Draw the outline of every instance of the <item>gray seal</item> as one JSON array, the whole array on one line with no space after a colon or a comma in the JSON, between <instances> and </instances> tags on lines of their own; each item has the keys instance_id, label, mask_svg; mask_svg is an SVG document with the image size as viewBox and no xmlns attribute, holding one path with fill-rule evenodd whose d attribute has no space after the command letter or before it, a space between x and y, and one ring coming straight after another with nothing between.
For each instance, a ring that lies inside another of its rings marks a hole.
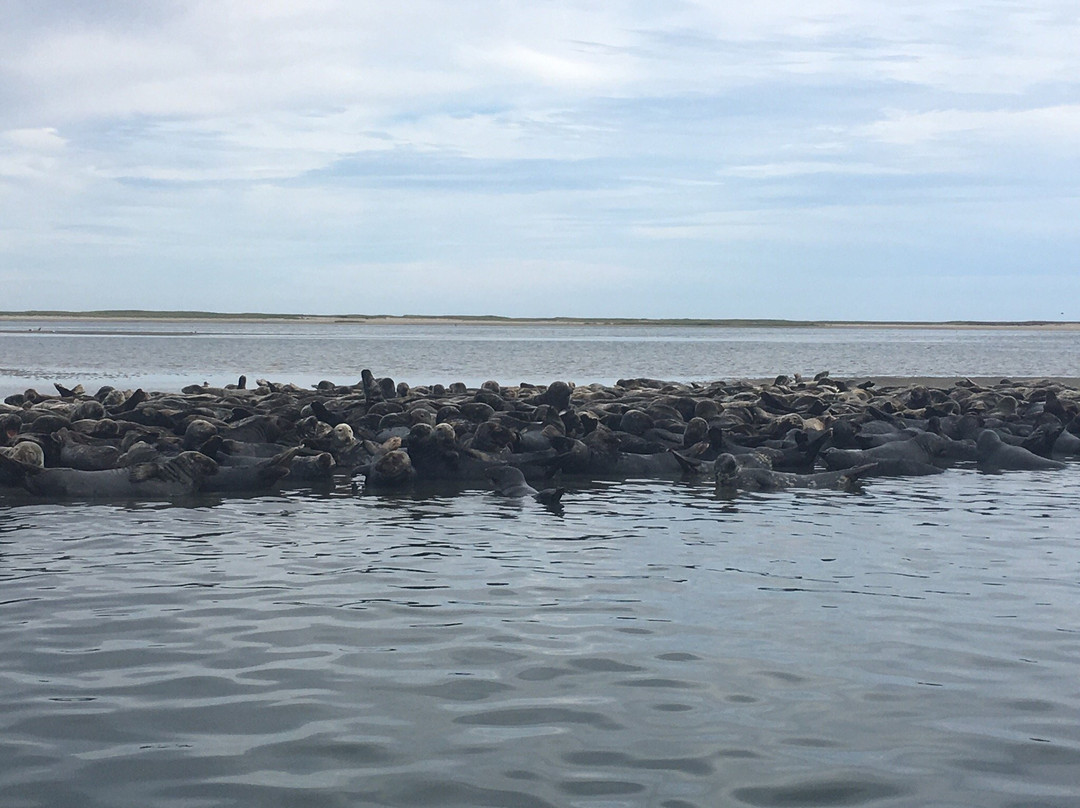
<instances>
[{"instance_id":1,"label":"gray seal","mask_svg":"<svg viewBox=\"0 0 1080 808\"><path fill-rule=\"evenodd\" d=\"M978 455L978 466L980 470L991 472L1010 470L1038 470L1061 469L1067 466L1063 462L1042 457L1020 446L1016 446L1005 443L997 432L991 429L985 429L979 434L976 444Z\"/></svg>"},{"instance_id":2,"label":"gray seal","mask_svg":"<svg viewBox=\"0 0 1080 808\"><path fill-rule=\"evenodd\" d=\"M748 490L753 491L771 491L790 488L851 490L860 478L869 474L875 468L873 463L839 471L830 471L807 474L777 472L757 466L747 466L740 463L734 455L725 453L719 456L715 463L715 483L718 491Z\"/></svg>"},{"instance_id":3,"label":"gray seal","mask_svg":"<svg viewBox=\"0 0 1080 808\"><path fill-rule=\"evenodd\" d=\"M130 467L95 471L85 471L67 468L44 468L24 467L23 486L33 494L60 499L126 499L137 500L174 498L192 494L200 490L205 479L217 472L218 466L216 462L198 452L183 452L175 457L161 462L141 463Z\"/></svg>"},{"instance_id":4,"label":"gray seal","mask_svg":"<svg viewBox=\"0 0 1080 808\"><path fill-rule=\"evenodd\" d=\"M361 469L367 486L396 488L404 486L412 482L417 475L407 451L400 448L395 448L381 453L374 457L368 465Z\"/></svg>"},{"instance_id":5,"label":"gray seal","mask_svg":"<svg viewBox=\"0 0 1080 808\"><path fill-rule=\"evenodd\" d=\"M228 493L265 491L273 488L278 481L290 474L292 461L299 451L299 447L292 447L271 458L262 459L252 464L231 466L223 465L219 466L217 473L204 480L202 490L209 492Z\"/></svg>"},{"instance_id":6,"label":"gray seal","mask_svg":"<svg viewBox=\"0 0 1080 808\"><path fill-rule=\"evenodd\" d=\"M517 467L505 465L491 467L487 473L495 488L495 493L501 496L515 498L531 497L542 504L549 505L554 505L559 503L565 490L561 488L550 488L542 490L538 490L528 484L522 471Z\"/></svg>"}]
</instances>

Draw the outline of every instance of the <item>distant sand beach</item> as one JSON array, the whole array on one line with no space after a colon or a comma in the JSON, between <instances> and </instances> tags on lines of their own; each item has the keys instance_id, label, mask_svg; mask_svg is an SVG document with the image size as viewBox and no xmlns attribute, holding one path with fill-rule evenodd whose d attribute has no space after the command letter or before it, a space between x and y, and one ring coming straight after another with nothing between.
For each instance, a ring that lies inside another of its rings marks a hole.
<instances>
[{"instance_id":1,"label":"distant sand beach","mask_svg":"<svg viewBox=\"0 0 1080 808\"><path fill-rule=\"evenodd\" d=\"M333 324L398 325L424 325L535 326L540 325L593 326L767 328L899 328L922 329L1010 329L1080 331L1080 322L1052 321L867 321L756 319L561 317L545 317L527 318L492 315L362 315L358 314L326 315L252 313L226 313L191 311L168 311L110 310L80 312L48 311L0 312L0 321L22 320L57 321L83 320L88 321L107 320L161 322L307 322Z\"/></svg>"}]
</instances>

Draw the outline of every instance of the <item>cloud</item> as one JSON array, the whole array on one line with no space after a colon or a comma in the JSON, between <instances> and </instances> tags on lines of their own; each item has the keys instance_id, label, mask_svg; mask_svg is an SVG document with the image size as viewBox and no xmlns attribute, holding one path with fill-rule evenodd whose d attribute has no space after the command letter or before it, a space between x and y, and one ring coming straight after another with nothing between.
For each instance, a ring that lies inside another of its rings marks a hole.
<instances>
[{"instance_id":1,"label":"cloud","mask_svg":"<svg viewBox=\"0 0 1080 808\"><path fill-rule=\"evenodd\" d=\"M390 313L453 305L468 313L562 312L677 316L740 315L775 305L773 287L798 289L785 316L819 317L821 307L866 305L848 281L900 270L924 279L943 274L1021 278L1037 264L1047 298L1064 295L1075 270L1080 79L1080 20L1066 0L980 9L928 0L897 5L883 0L765 0L751 4L552 1L548 3L294 0L154 3L45 1L12 4L0 40L0 268L25 280L12 300L27 308L53 308L64 294L90 308L166 307L171 299L229 309L363 309L377 300ZM1014 319L1037 318L1038 302L1002 281L979 305ZM301 281L310 275L339 281L333 298ZM897 314L919 318L919 295L908 295Z\"/></svg>"},{"instance_id":2,"label":"cloud","mask_svg":"<svg viewBox=\"0 0 1080 808\"><path fill-rule=\"evenodd\" d=\"M41 127L28 129L15 129L0 133L0 180L7 178L30 178L47 175L53 172L58 164L58 156L65 148L67 141L57 133L56 129L51 127Z\"/></svg>"},{"instance_id":3,"label":"cloud","mask_svg":"<svg viewBox=\"0 0 1080 808\"><path fill-rule=\"evenodd\" d=\"M1022 144L1038 144L1075 149L1075 145L1080 139L1080 104L1063 104L1030 109L1002 109L980 110L949 109L920 112L889 110L887 117L861 128L861 133L886 143L904 145L949 139L980 142L993 141L1003 142L1018 141Z\"/></svg>"},{"instance_id":4,"label":"cloud","mask_svg":"<svg viewBox=\"0 0 1080 808\"><path fill-rule=\"evenodd\" d=\"M56 129L51 126L31 129L14 129L2 133L2 138L5 144L14 147L37 153L53 153L63 149L67 141L57 133Z\"/></svg>"},{"instance_id":5,"label":"cloud","mask_svg":"<svg viewBox=\"0 0 1080 808\"><path fill-rule=\"evenodd\" d=\"M569 58L555 54L547 53L519 44L506 44L484 55L496 70L506 70L521 74L526 80L557 87L564 87L574 90L602 90L606 88L619 88L624 78L616 67L606 63L606 59Z\"/></svg>"}]
</instances>

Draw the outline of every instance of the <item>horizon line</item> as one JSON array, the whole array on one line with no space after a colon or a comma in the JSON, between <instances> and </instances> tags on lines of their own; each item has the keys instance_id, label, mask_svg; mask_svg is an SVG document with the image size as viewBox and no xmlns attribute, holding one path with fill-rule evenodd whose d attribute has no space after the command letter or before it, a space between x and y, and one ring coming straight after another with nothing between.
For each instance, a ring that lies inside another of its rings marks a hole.
<instances>
[{"instance_id":1,"label":"horizon line","mask_svg":"<svg viewBox=\"0 0 1080 808\"><path fill-rule=\"evenodd\" d=\"M512 317L502 314L320 314L237 311L167 310L145 309L98 309L83 311L72 311L60 309L29 309L22 311L0 311L1 319L32 318L84 318L91 319L124 318L155 320L314 320L334 322L392 321L480 323L484 322L511 323L564 323L590 325L637 325L641 324L743 326L773 326L888 325L1020 326L1080 325L1080 321L1069 320L791 320L780 318L689 318L607 317L571 317L567 315L552 317Z\"/></svg>"},{"instance_id":2,"label":"horizon line","mask_svg":"<svg viewBox=\"0 0 1080 808\"><path fill-rule=\"evenodd\" d=\"M647 325L651 324L701 326L813 327L818 326L975 326L998 327L1080 325L1080 321L1064 320L853 320L763 318L643 317L567 316L511 316L491 314L476 315L462 314L322 314L243 312L224 312L188 310L104 309L81 311L59 310L29 310L0 312L0 318L61 317L96 319L115 318L203 320L214 319L261 320L313 320L337 322L391 321L480 323L485 322L507 323L548 323L598 325Z\"/></svg>"}]
</instances>

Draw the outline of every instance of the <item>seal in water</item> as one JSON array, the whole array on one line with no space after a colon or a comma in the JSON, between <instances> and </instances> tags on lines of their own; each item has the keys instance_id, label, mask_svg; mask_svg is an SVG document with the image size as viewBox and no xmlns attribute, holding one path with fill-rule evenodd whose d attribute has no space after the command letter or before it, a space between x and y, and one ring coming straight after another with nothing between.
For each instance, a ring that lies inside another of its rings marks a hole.
<instances>
[{"instance_id":1,"label":"seal in water","mask_svg":"<svg viewBox=\"0 0 1080 808\"><path fill-rule=\"evenodd\" d=\"M184 452L168 460L139 464L130 467L95 471L85 471L68 468L38 468L24 465L22 481L25 488L33 494L58 498L83 499L158 499L178 497L191 494L199 490L205 479L217 471L218 466L216 462L198 452Z\"/></svg>"},{"instance_id":2,"label":"seal in water","mask_svg":"<svg viewBox=\"0 0 1080 808\"><path fill-rule=\"evenodd\" d=\"M400 448L393 448L375 456L369 464L361 470L365 478L366 486L395 488L401 487L413 481L417 474L412 464L408 452Z\"/></svg>"},{"instance_id":3,"label":"seal in water","mask_svg":"<svg viewBox=\"0 0 1080 808\"><path fill-rule=\"evenodd\" d=\"M1042 457L1020 446L1016 446L1005 443L997 432L991 429L984 429L979 435L976 443L978 454L978 466L980 470L992 472L1008 470L1028 470L1061 469L1067 466L1063 462Z\"/></svg>"},{"instance_id":4,"label":"seal in water","mask_svg":"<svg viewBox=\"0 0 1080 808\"><path fill-rule=\"evenodd\" d=\"M770 491L788 488L829 489L850 490L861 476L866 476L874 467L873 463L839 471L832 471L804 474L777 472L755 466L741 465L734 455L724 453L715 461L715 479L717 490L726 491L739 490Z\"/></svg>"},{"instance_id":5,"label":"seal in water","mask_svg":"<svg viewBox=\"0 0 1080 808\"><path fill-rule=\"evenodd\" d=\"M501 496L519 498L530 496L542 504L549 505L554 505L559 503L566 489L556 487L542 490L537 490L527 483L523 473L519 468L505 465L501 465L490 468L487 473L495 488L495 493Z\"/></svg>"}]
</instances>

